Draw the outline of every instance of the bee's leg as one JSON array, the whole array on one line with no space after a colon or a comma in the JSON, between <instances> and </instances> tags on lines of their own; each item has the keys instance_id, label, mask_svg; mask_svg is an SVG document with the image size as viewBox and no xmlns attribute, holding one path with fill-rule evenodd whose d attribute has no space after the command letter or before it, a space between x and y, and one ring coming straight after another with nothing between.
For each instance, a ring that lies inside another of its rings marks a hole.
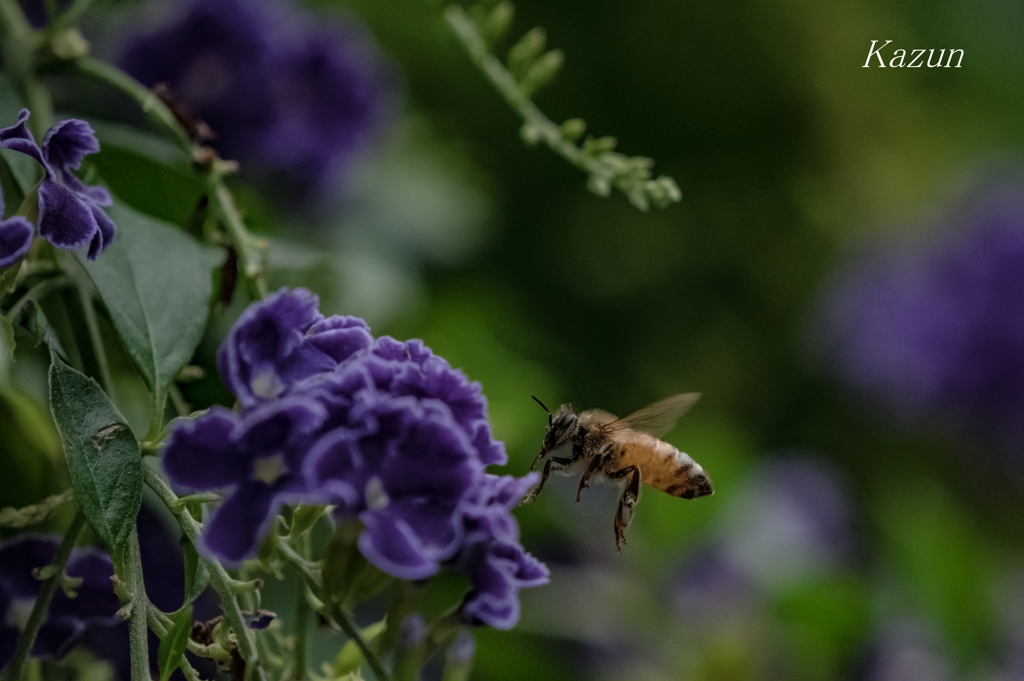
<instances>
[{"instance_id":1,"label":"bee's leg","mask_svg":"<svg viewBox=\"0 0 1024 681\"><path fill-rule=\"evenodd\" d=\"M641 481L640 469L636 465L631 465L614 472L608 476L614 479L629 478L622 494L616 514L614 525L617 551L622 552L620 543L625 543L624 531L632 522L634 515L634 508L638 501Z\"/></svg>"},{"instance_id":2,"label":"bee's leg","mask_svg":"<svg viewBox=\"0 0 1024 681\"><path fill-rule=\"evenodd\" d=\"M542 449L541 451L535 458L530 465L529 471L533 471L537 463L549 453L546 449Z\"/></svg>"},{"instance_id":3,"label":"bee's leg","mask_svg":"<svg viewBox=\"0 0 1024 681\"><path fill-rule=\"evenodd\" d=\"M602 456L594 456L591 461L586 470L581 477L577 493L576 502L580 503L580 496L582 489L589 488L589 480L592 474L600 468L604 464Z\"/></svg>"},{"instance_id":4,"label":"bee's leg","mask_svg":"<svg viewBox=\"0 0 1024 681\"><path fill-rule=\"evenodd\" d=\"M553 457L547 460L542 473L540 483L521 501L519 505L523 505L532 501L540 494L548 478L553 471L564 469L569 467L576 461L576 457L567 458L557 457Z\"/></svg>"}]
</instances>

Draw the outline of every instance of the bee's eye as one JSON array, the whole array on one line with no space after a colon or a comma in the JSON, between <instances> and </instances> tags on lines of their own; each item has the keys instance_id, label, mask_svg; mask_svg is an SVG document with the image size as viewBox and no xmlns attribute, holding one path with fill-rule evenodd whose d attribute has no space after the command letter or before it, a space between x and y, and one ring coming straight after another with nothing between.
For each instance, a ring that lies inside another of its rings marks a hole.
<instances>
[{"instance_id":1,"label":"bee's eye","mask_svg":"<svg viewBox=\"0 0 1024 681\"><path fill-rule=\"evenodd\" d=\"M566 414L559 419L556 425L556 429L560 431L568 429L575 422L577 418L576 414Z\"/></svg>"}]
</instances>

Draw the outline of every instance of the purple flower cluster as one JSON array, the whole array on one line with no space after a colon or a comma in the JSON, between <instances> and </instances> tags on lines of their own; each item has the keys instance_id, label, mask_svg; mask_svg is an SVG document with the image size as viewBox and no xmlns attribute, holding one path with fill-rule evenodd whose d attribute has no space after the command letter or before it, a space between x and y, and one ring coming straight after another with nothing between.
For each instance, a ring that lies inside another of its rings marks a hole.
<instances>
[{"instance_id":1,"label":"purple flower cluster","mask_svg":"<svg viewBox=\"0 0 1024 681\"><path fill-rule=\"evenodd\" d=\"M130 44L121 60L125 70L149 87L163 83L210 126L215 136L212 143L223 156L240 160L244 171L285 183L293 193L312 195L329 187L351 158L370 140L390 107L392 85L373 45L352 26L303 17L286 3L268 0L197 0L169 25Z\"/></svg>"},{"instance_id":2,"label":"purple flower cluster","mask_svg":"<svg viewBox=\"0 0 1024 681\"><path fill-rule=\"evenodd\" d=\"M72 172L80 168L83 157L99 151L99 144L91 127L84 121L72 119L59 122L46 132L41 149L36 143L26 124L30 114L27 109L22 109L15 125L0 130L0 148L7 148L30 156L42 165L46 173L38 188L39 235L58 248L73 250L89 243L88 258L95 259L115 237L116 226L102 209L113 204L109 192L103 187L86 185ZM0 223L0 266L11 265L27 253L35 232L28 220L16 216Z\"/></svg>"},{"instance_id":3,"label":"purple flower cluster","mask_svg":"<svg viewBox=\"0 0 1024 681\"><path fill-rule=\"evenodd\" d=\"M1018 448L1024 440L1024 276L1024 204L1020 184L979 194L955 219L946 233L930 245L881 251L856 263L840 275L825 300L828 360L842 380L876 397L903 418L954 423L994 446Z\"/></svg>"},{"instance_id":4,"label":"purple flower cluster","mask_svg":"<svg viewBox=\"0 0 1024 681\"><path fill-rule=\"evenodd\" d=\"M389 337L374 338L364 321L351 317L322 317L317 298L306 290L281 290L246 310L228 334L217 359L221 376L243 407L240 415L220 407L174 431L164 453L164 468L175 486L191 490L231 489L230 494L208 524L201 541L204 551L232 565L254 555L283 503L332 503L340 517L358 517L365 528L359 539L360 550L376 567L402 579L425 579L449 564L468 572L474 587L464 610L471 621L509 628L518 618L518 588L546 582L547 570L518 544L518 526L510 511L535 480L487 475L485 466L507 462L502 444L493 439L481 388L417 340L401 342Z\"/></svg>"},{"instance_id":5,"label":"purple flower cluster","mask_svg":"<svg viewBox=\"0 0 1024 681\"><path fill-rule=\"evenodd\" d=\"M112 627L123 622L114 616L120 606L112 586L113 567L110 558L102 551L84 548L74 548L66 566L67 576L83 579L75 590L77 594L72 600L60 589L53 597L45 621L38 634L31 652L32 656L63 656L90 627ZM22 534L0 544L0 670L8 663L16 646L20 631L27 621L42 583L32 575L32 570L48 566L61 543L58 535Z\"/></svg>"}]
</instances>

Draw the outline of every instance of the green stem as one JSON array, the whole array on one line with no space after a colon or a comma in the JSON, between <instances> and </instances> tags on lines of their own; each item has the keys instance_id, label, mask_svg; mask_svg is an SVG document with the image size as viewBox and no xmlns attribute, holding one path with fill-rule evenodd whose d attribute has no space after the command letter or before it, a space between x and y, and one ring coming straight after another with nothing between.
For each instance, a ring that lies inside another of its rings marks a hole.
<instances>
[{"instance_id":1,"label":"green stem","mask_svg":"<svg viewBox=\"0 0 1024 681\"><path fill-rule=\"evenodd\" d=\"M93 4L94 0L75 0L71 6L57 18L55 24L60 27L66 27L75 26L83 15L89 8Z\"/></svg>"},{"instance_id":2,"label":"green stem","mask_svg":"<svg viewBox=\"0 0 1024 681\"><path fill-rule=\"evenodd\" d=\"M291 563L310 585L315 591L319 591L322 585L322 578L311 566L310 562L304 557L297 552L285 541L281 541L278 545L278 548L287 562Z\"/></svg>"},{"instance_id":3,"label":"green stem","mask_svg":"<svg viewBox=\"0 0 1024 681\"><path fill-rule=\"evenodd\" d=\"M164 414L166 403L166 395L154 391L150 393L150 418L148 430L144 441L155 441L159 436L163 428L164 420Z\"/></svg>"},{"instance_id":4,"label":"green stem","mask_svg":"<svg viewBox=\"0 0 1024 681\"><path fill-rule=\"evenodd\" d=\"M267 247L266 240L255 236L248 231L229 191L220 177L213 175L211 179L211 198L238 251L239 262L241 273L249 280L253 282L255 288L254 297L262 299L268 294L265 278L265 259Z\"/></svg>"},{"instance_id":5,"label":"green stem","mask_svg":"<svg viewBox=\"0 0 1024 681\"><path fill-rule=\"evenodd\" d=\"M168 106L147 88L127 74L116 67L100 60L86 56L74 60L74 66L79 72L117 89L131 97L149 117L173 139L192 158L195 146L185 129L181 126Z\"/></svg>"},{"instance_id":6,"label":"green stem","mask_svg":"<svg viewBox=\"0 0 1024 681\"><path fill-rule=\"evenodd\" d=\"M26 292L8 311L6 317L11 324L16 324L20 318L25 306L29 300L34 300L38 302L54 291L70 286L72 282L70 278L66 276L61 275L46 279L38 283Z\"/></svg>"},{"instance_id":7,"label":"green stem","mask_svg":"<svg viewBox=\"0 0 1024 681\"><path fill-rule=\"evenodd\" d=\"M126 583L130 596L129 638L131 681L151 681L148 650L148 628L147 619L149 603L145 590L137 528L133 529L127 545L124 566Z\"/></svg>"},{"instance_id":8,"label":"green stem","mask_svg":"<svg viewBox=\"0 0 1024 681\"><path fill-rule=\"evenodd\" d=\"M264 275L267 244L265 240L255 236L248 231L230 193L223 181L223 173L238 166L232 162L207 159L198 169L207 175L209 186L208 193L218 212L238 252L242 273L253 285L255 296L262 299L267 293ZM75 68L81 73L98 80L130 96L188 155L191 160L204 158L204 149L195 143L167 105L143 85L116 67L91 57L81 57L74 61Z\"/></svg>"},{"instance_id":9,"label":"green stem","mask_svg":"<svg viewBox=\"0 0 1024 681\"><path fill-rule=\"evenodd\" d=\"M15 0L0 0L0 48L6 72L10 76L26 106L33 114L28 124L37 138L42 139L44 133L50 126L53 117L52 100L48 91L36 78L34 58L37 40L36 33Z\"/></svg>"},{"instance_id":10,"label":"green stem","mask_svg":"<svg viewBox=\"0 0 1024 681\"><path fill-rule=\"evenodd\" d=\"M97 363L103 388L110 400L116 403L116 397L114 385L111 375L108 361L91 294L84 281L79 280L78 289L83 311L85 318L90 340Z\"/></svg>"},{"instance_id":11,"label":"green stem","mask_svg":"<svg viewBox=\"0 0 1024 681\"><path fill-rule=\"evenodd\" d=\"M647 210L649 199L663 207L681 200L681 193L672 178L663 176L654 181L650 179L649 167L652 161L641 157L631 159L619 154L608 153L592 155L565 136L561 127L553 122L535 105L516 79L492 52L476 24L461 6L452 3L443 10L445 19L470 59L512 108L536 134L537 139L566 160L589 175L591 190L603 196L607 195L610 186L614 186L626 194L632 203L642 210Z\"/></svg>"},{"instance_id":12,"label":"green stem","mask_svg":"<svg viewBox=\"0 0 1024 681\"><path fill-rule=\"evenodd\" d=\"M236 634L239 652L246 664L246 675L263 681L265 676L256 653L253 633L244 623L232 586L234 581L217 560L209 560L210 582L220 598L222 610L226 620ZM143 465L143 480L157 495L168 508L173 510L173 505L177 500L177 496L160 476L148 466ZM186 508L182 508L175 514L185 535L195 546L201 528Z\"/></svg>"},{"instance_id":13,"label":"green stem","mask_svg":"<svg viewBox=\"0 0 1024 681\"><path fill-rule=\"evenodd\" d=\"M378 657L368 644L355 624L337 603L332 603L330 614L347 636L353 640L363 655L378 681L391 681L391 677L383 667Z\"/></svg>"},{"instance_id":14,"label":"green stem","mask_svg":"<svg viewBox=\"0 0 1024 681\"><path fill-rule=\"evenodd\" d=\"M297 599L294 618L294 659L293 676L295 681L304 681L306 674L306 659L307 625L311 610L306 597L306 582L300 578L297 582L298 587L297 594Z\"/></svg>"},{"instance_id":15,"label":"green stem","mask_svg":"<svg viewBox=\"0 0 1024 681\"><path fill-rule=\"evenodd\" d=\"M588 173L602 173L605 169L600 161L587 155L576 145L564 139L559 126L550 120L523 92L515 79L488 47L472 20L460 6L450 5L443 12L446 20L472 61L483 73L511 107L528 123L534 126L541 133L541 138L547 146L574 165Z\"/></svg>"},{"instance_id":16,"label":"green stem","mask_svg":"<svg viewBox=\"0 0 1024 681\"><path fill-rule=\"evenodd\" d=\"M20 635L16 648L3 677L3 681L20 681L25 664L40 628L43 623L51 601L63 578L67 561L86 520L84 513L79 509L65 533L52 562L58 569L51 577L44 581L39 591L25 628Z\"/></svg>"}]
</instances>

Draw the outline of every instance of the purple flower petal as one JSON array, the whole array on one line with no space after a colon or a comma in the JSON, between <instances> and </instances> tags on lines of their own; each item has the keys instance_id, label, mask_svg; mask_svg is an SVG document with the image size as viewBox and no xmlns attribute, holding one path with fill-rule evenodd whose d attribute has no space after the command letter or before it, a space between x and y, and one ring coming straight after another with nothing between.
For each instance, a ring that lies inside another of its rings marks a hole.
<instances>
[{"instance_id":1,"label":"purple flower petal","mask_svg":"<svg viewBox=\"0 0 1024 681\"><path fill-rule=\"evenodd\" d=\"M5 267L13 264L26 254L31 246L34 235L34 228L28 220L20 216L15 216L7 220L0 222L0 267ZM2 212L2 206L0 206L0 212Z\"/></svg>"},{"instance_id":2,"label":"purple flower petal","mask_svg":"<svg viewBox=\"0 0 1024 681\"><path fill-rule=\"evenodd\" d=\"M339 428L332 431L319 440L309 453L305 470L308 487L316 489L320 489L344 504L340 511L347 513L361 509L362 490L373 471L367 464L362 454L360 441L364 434L359 431L346 428Z\"/></svg>"},{"instance_id":3,"label":"purple flower petal","mask_svg":"<svg viewBox=\"0 0 1024 681\"><path fill-rule=\"evenodd\" d=\"M349 316L333 316L315 324L310 330L307 340L313 346L339 363L343 362L356 352L370 347L373 341L368 325L361 319Z\"/></svg>"},{"instance_id":4,"label":"purple flower petal","mask_svg":"<svg viewBox=\"0 0 1024 681\"><path fill-rule=\"evenodd\" d=\"M98 231L99 227L90 207L71 191L51 180L46 179L39 185L39 235L59 248L73 250L89 242Z\"/></svg>"},{"instance_id":5,"label":"purple flower petal","mask_svg":"<svg viewBox=\"0 0 1024 681\"><path fill-rule=\"evenodd\" d=\"M14 150L27 155L36 160L46 171L49 179L56 180L53 172L45 161L41 152L26 124L30 114L29 109L20 109L17 124L0 130L0 147Z\"/></svg>"},{"instance_id":6,"label":"purple flower petal","mask_svg":"<svg viewBox=\"0 0 1024 681\"><path fill-rule=\"evenodd\" d=\"M441 568L439 562L428 557L423 543L412 528L403 519L383 513L364 512L360 517L366 528L359 538L359 547L364 556L378 568L401 579L413 580L424 579L433 575Z\"/></svg>"},{"instance_id":7,"label":"purple flower petal","mask_svg":"<svg viewBox=\"0 0 1024 681\"><path fill-rule=\"evenodd\" d=\"M323 422L327 416L326 410L320 403L305 396L293 396L262 405L250 411L240 425L235 439L242 450L253 452L264 452L282 449L313 433Z\"/></svg>"},{"instance_id":8,"label":"purple flower petal","mask_svg":"<svg viewBox=\"0 0 1024 681\"><path fill-rule=\"evenodd\" d=\"M305 289L288 290L283 288L261 302L250 306L233 326L218 353L218 367L222 380L247 408L263 400L279 397L294 383L320 372L332 369L337 365L331 358L311 345L305 345L306 332L315 324L324 319L317 310L318 298Z\"/></svg>"},{"instance_id":9,"label":"purple flower petal","mask_svg":"<svg viewBox=\"0 0 1024 681\"><path fill-rule=\"evenodd\" d=\"M98 205L94 204L91 207L91 211L98 225L98 229L91 242L88 254L89 260L95 260L98 255L111 243L116 233L116 225Z\"/></svg>"},{"instance_id":10,"label":"purple flower petal","mask_svg":"<svg viewBox=\"0 0 1024 681\"><path fill-rule=\"evenodd\" d=\"M239 486L236 490L214 513L201 538L201 546L208 554L220 560L228 566L235 567L244 560L255 556L258 549L258 539L264 536L272 526L278 505L271 487L260 483L248 483Z\"/></svg>"},{"instance_id":11,"label":"purple flower petal","mask_svg":"<svg viewBox=\"0 0 1024 681\"><path fill-rule=\"evenodd\" d=\"M172 433L163 453L164 469L172 483L177 487L193 490L210 490L223 488L249 478L251 467L251 458L236 448L232 436L241 419L237 415L221 407L215 407L209 413L176 428Z\"/></svg>"},{"instance_id":12,"label":"purple flower petal","mask_svg":"<svg viewBox=\"0 0 1024 681\"><path fill-rule=\"evenodd\" d=\"M267 628L273 620L277 617L276 613L263 609L253 613L243 612L246 622L247 627L254 630L262 630Z\"/></svg>"},{"instance_id":13,"label":"purple flower petal","mask_svg":"<svg viewBox=\"0 0 1024 681\"><path fill-rule=\"evenodd\" d=\"M91 127L84 120L70 119L56 123L44 135L42 146L42 154L50 168L58 175L59 181L80 193L84 186L72 172L80 168L83 157L100 151L100 146Z\"/></svg>"}]
</instances>

